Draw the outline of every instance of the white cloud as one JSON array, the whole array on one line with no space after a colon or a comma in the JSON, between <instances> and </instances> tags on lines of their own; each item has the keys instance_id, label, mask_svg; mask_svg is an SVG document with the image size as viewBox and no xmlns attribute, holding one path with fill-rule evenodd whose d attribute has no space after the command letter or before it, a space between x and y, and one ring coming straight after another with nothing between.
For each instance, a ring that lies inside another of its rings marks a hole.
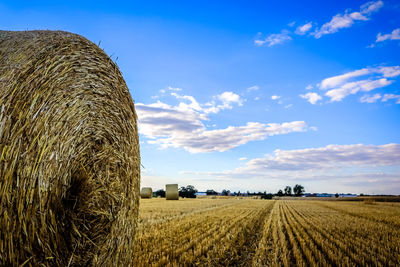
<instances>
[{"instance_id":1,"label":"white cloud","mask_svg":"<svg viewBox=\"0 0 400 267\"><path fill-rule=\"evenodd\" d=\"M266 45L269 47L279 44L281 44L292 39L289 35L289 32L284 30L280 33L276 34L271 34L266 37L267 38L261 39L256 39L254 42L256 46L262 46Z\"/></svg>"},{"instance_id":2,"label":"white cloud","mask_svg":"<svg viewBox=\"0 0 400 267\"><path fill-rule=\"evenodd\" d=\"M329 90L325 95L329 97L330 97L332 102L336 101L340 101L344 98L349 95L358 93L359 91L364 92L368 92L377 88L379 88L387 86L393 83L393 81L388 80L385 78L380 78L382 79L374 80L365 80L354 82L349 82L336 89Z\"/></svg>"},{"instance_id":3,"label":"white cloud","mask_svg":"<svg viewBox=\"0 0 400 267\"><path fill-rule=\"evenodd\" d=\"M275 150L273 155L267 155L263 158L258 158L250 160L245 168L246 171L252 172L256 171L261 172L269 170L279 170L290 171L303 170L328 169L340 167L377 165L390 166L400 165L400 144L372 145L354 144L356 145L329 145L324 147L293 150Z\"/></svg>"},{"instance_id":4,"label":"white cloud","mask_svg":"<svg viewBox=\"0 0 400 267\"><path fill-rule=\"evenodd\" d=\"M374 12L378 11L383 5L383 1L371 1L361 6L360 11L363 14L369 15Z\"/></svg>"},{"instance_id":5,"label":"white cloud","mask_svg":"<svg viewBox=\"0 0 400 267\"><path fill-rule=\"evenodd\" d=\"M261 98L257 96L257 97L254 98L255 101L257 101Z\"/></svg>"},{"instance_id":6,"label":"white cloud","mask_svg":"<svg viewBox=\"0 0 400 267\"><path fill-rule=\"evenodd\" d=\"M289 104L283 107L285 108L286 109L287 109L293 106L293 104Z\"/></svg>"},{"instance_id":7,"label":"white cloud","mask_svg":"<svg viewBox=\"0 0 400 267\"><path fill-rule=\"evenodd\" d=\"M242 184L268 184L269 188L274 187L276 191L288 184L302 183L308 192L324 190L329 192L342 191L364 193L367 188L370 193L385 192L396 193L400 188L400 144L393 144L381 145L366 145L362 144L342 145L330 145L323 147L292 150L276 150L271 154L267 154L263 157L248 160L244 165L234 169L215 172L185 172L187 174L210 177L215 180L229 181L229 184L234 184L236 180ZM336 185L342 189L335 188Z\"/></svg>"},{"instance_id":8,"label":"white cloud","mask_svg":"<svg viewBox=\"0 0 400 267\"><path fill-rule=\"evenodd\" d=\"M242 105L242 99L241 101L240 96L232 92L225 92L221 94L216 97L223 102L225 104L231 105L229 104L233 103L237 103L238 105Z\"/></svg>"},{"instance_id":9,"label":"white cloud","mask_svg":"<svg viewBox=\"0 0 400 267\"><path fill-rule=\"evenodd\" d=\"M277 95L272 95L271 98L272 100L276 100L282 97Z\"/></svg>"},{"instance_id":10,"label":"white cloud","mask_svg":"<svg viewBox=\"0 0 400 267\"><path fill-rule=\"evenodd\" d=\"M332 77L324 79L321 83L320 86L321 89L327 89L332 88L344 83L350 79L356 77L362 76L371 73L370 69L366 68L362 69L346 73L345 74Z\"/></svg>"},{"instance_id":11,"label":"white cloud","mask_svg":"<svg viewBox=\"0 0 400 267\"><path fill-rule=\"evenodd\" d=\"M382 42L388 40L400 40L400 28L394 29L391 33L382 35L380 32L377 36L376 42Z\"/></svg>"},{"instance_id":12,"label":"white cloud","mask_svg":"<svg viewBox=\"0 0 400 267\"><path fill-rule=\"evenodd\" d=\"M305 89L308 90L310 90L314 88L314 86L310 84L308 85L307 85Z\"/></svg>"},{"instance_id":13,"label":"white cloud","mask_svg":"<svg viewBox=\"0 0 400 267\"><path fill-rule=\"evenodd\" d=\"M159 101L148 105L140 103L135 104L139 120L139 132L146 137L150 139L148 143L157 145L162 148L174 147L175 148L182 148L192 153L200 153L218 151L222 152L228 150L255 140L263 140L270 136L295 132L307 131L307 124L303 121L297 121L281 123L269 123L265 124L256 122L249 122L243 126L230 126L224 129L207 130L202 121L208 120L207 114L212 113L216 113L226 108L232 108L232 103L241 104L239 96L231 92L225 92L213 98L213 102L202 105L198 103L194 97L190 96L181 96L175 93L171 93L179 100L183 100L178 105L172 106ZM223 102L219 105L216 101Z\"/></svg>"},{"instance_id":14,"label":"white cloud","mask_svg":"<svg viewBox=\"0 0 400 267\"><path fill-rule=\"evenodd\" d=\"M253 91L259 90L259 86L255 85L256 86L252 86L248 88L247 89L248 92Z\"/></svg>"},{"instance_id":15,"label":"white cloud","mask_svg":"<svg viewBox=\"0 0 400 267\"><path fill-rule=\"evenodd\" d=\"M353 94L360 92L368 92L375 89L387 86L395 82L386 78L392 78L396 77L400 75L400 66L396 66L386 67L381 66L379 67L370 67L361 69L325 79L319 84L319 88L325 90L330 89L325 95L331 98L331 101L340 101L347 96ZM365 76L365 78L360 78Z\"/></svg>"},{"instance_id":16,"label":"white cloud","mask_svg":"<svg viewBox=\"0 0 400 267\"><path fill-rule=\"evenodd\" d=\"M360 102L365 103L374 103L381 98L381 95L380 94L376 94L372 95L373 96L366 94L368 95L365 95L360 98Z\"/></svg>"},{"instance_id":17,"label":"white cloud","mask_svg":"<svg viewBox=\"0 0 400 267\"><path fill-rule=\"evenodd\" d=\"M177 88L169 86L166 88L171 91L182 91L182 89L181 88Z\"/></svg>"},{"instance_id":18,"label":"white cloud","mask_svg":"<svg viewBox=\"0 0 400 267\"><path fill-rule=\"evenodd\" d=\"M296 23L294 20L293 22L291 22L287 24L289 27L293 27Z\"/></svg>"},{"instance_id":19,"label":"white cloud","mask_svg":"<svg viewBox=\"0 0 400 267\"><path fill-rule=\"evenodd\" d=\"M354 12L350 13L346 10L344 14L338 14L332 17L330 21L324 24L318 29L313 33L314 37L318 39L324 35L338 32L340 29L347 28L351 27L355 21L365 21L370 19L369 16L374 12L378 11L383 5L383 1L371 1L361 6L359 12Z\"/></svg>"},{"instance_id":20,"label":"white cloud","mask_svg":"<svg viewBox=\"0 0 400 267\"><path fill-rule=\"evenodd\" d=\"M242 157L237 160L243 161L248 159L247 158L247 157Z\"/></svg>"},{"instance_id":21,"label":"white cloud","mask_svg":"<svg viewBox=\"0 0 400 267\"><path fill-rule=\"evenodd\" d=\"M313 92L309 92L309 93L303 95L302 93L300 96L301 97L305 99L312 104L316 104L318 101L322 99L322 97L317 93Z\"/></svg>"},{"instance_id":22,"label":"white cloud","mask_svg":"<svg viewBox=\"0 0 400 267\"><path fill-rule=\"evenodd\" d=\"M172 93L170 94L178 99L191 101L190 102L190 104L187 104L182 102L179 104L181 108L185 109L190 108L197 111L201 111L202 109L202 108L198 102L197 102L193 96L189 96L185 95L182 96L177 94L178 93Z\"/></svg>"},{"instance_id":23,"label":"white cloud","mask_svg":"<svg viewBox=\"0 0 400 267\"><path fill-rule=\"evenodd\" d=\"M311 30L312 26L312 22L308 22L310 23L307 23L303 25L297 27L295 33L299 35L303 35L307 33L307 32Z\"/></svg>"},{"instance_id":24,"label":"white cloud","mask_svg":"<svg viewBox=\"0 0 400 267\"><path fill-rule=\"evenodd\" d=\"M286 176L285 180L290 176L312 175L318 171L323 171L325 174L327 169L333 169L337 170L349 168L366 167L376 168L380 166L400 166L400 144L391 143L383 145L366 145L362 144L346 145L329 145L324 147L293 150L275 150L273 155L267 154L263 157L249 160L245 166L237 168L233 170L228 170L213 174L217 176L240 177L266 177L266 178Z\"/></svg>"},{"instance_id":25,"label":"white cloud","mask_svg":"<svg viewBox=\"0 0 400 267\"><path fill-rule=\"evenodd\" d=\"M385 102L391 99L397 99L396 104L400 104L400 95L392 94L385 94L382 99L382 102Z\"/></svg>"},{"instance_id":26,"label":"white cloud","mask_svg":"<svg viewBox=\"0 0 400 267\"><path fill-rule=\"evenodd\" d=\"M204 113L208 114L211 113L217 113L222 110L227 109L231 109L233 108L232 104L237 104L238 106L242 106L243 104L243 99L240 98L240 96L232 92L227 91L219 95L215 96L214 96L212 101L205 104L206 108L203 109ZM219 102L221 103L216 103Z\"/></svg>"}]
</instances>

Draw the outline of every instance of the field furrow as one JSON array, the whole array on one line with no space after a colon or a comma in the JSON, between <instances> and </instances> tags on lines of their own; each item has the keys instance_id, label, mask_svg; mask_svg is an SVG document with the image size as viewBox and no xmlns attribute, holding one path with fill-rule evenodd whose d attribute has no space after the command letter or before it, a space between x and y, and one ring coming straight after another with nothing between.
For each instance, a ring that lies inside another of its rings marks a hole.
<instances>
[{"instance_id":1,"label":"field furrow","mask_svg":"<svg viewBox=\"0 0 400 267\"><path fill-rule=\"evenodd\" d=\"M307 200L274 200L238 199L228 198L226 199L187 199L176 201L166 201L161 199L145 200L141 206L139 231L136 238L134 266L400 266L400 215L400 205L382 203L371 205L341 201L336 202Z\"/></svg>"}]
</instances>

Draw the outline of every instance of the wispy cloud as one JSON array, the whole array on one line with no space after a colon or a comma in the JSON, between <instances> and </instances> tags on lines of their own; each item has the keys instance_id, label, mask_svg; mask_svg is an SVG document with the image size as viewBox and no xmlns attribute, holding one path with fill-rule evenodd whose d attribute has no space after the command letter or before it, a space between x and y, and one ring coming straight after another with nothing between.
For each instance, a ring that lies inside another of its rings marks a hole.
<instances>
[{"instance_id":1,"label":"wispy cloud","mask_svg":"<svg viewBox=\"0 0 400 267\"><path fill-rule=\"evenodd\" d=\"M277 95L272 95L271 98L272 100L276 100L282 97Z\"/></svg>"},{"instance_id":2,"label":"wispy cloud","mask_svg":"<svg viewBox=\"0 0 400 267\"><path fill-rule=\"evenodd\" d=\"M397 98L396 104L400 104L400 95L392 94L385 94L382 99L382 102L385 102L389 100L394 99L396 100Z\"/></svg>"},{"instance_id":3,"label":"wispy cloud","mask_svg":"<svg viewBox=\"0 0 400 267\"><path fill-rule=\"evenodd\" d=\"M261 172L269 170L282 170L287 171L325 169L353 166L355 165L360 166L376 165L391 166L400 165L400 144L372 145L354 144L356 145L329 145L324 147L293 150L275 150L273 155L267 155L263 158L251 159L241 171L257 172Z\"/></svg>"},{"instance_id":4,"label":"wispy cloud","mask_svg":"<svg viewBox=\"0 0 400 267\"><path fill-rule=\"evenodd\" d=\"M248 92L252 91L256 91L259 90L259 86L255 85L256 86L252 86L248 88L247 89Z\"/></svg>"},{"instance_id":5,"label":"wispy cloud","mask_svg":"<svg viewBox=\"0 0 400 267\"><path fill-rule=\"evenodd\" d=\"M368 95L365 95L360 98L360 102L365 103L373 103L377 102L377 100L381 99L381 95L380 94L376 94L372 95L373 96L366 94Z\"/></svg>"},{"instance_id":6,"label":"wispy cloud","mask_svg":"<svg viewBox=\"0 0 400 267\"><path fill-rule=\"evenodd\" d=\"M135 105L139 120L139 132L149 139L148 143L157 145L161 148L166 148L171 147L178 148L182 148L192 153L201 153L217 151L223 152L228 150L255 140L263 140L270 136L306 131L308 127L304 121L296 121L280 123L269 123L249 122L242 126L230 126L224 129L208 130L203 122L209 120L208 113L217 113L224 109L232 108L232 104L241 105L241 100L239 96L231 92L225 92L214 97L212 101L206 104L201 104L192 96L183 96L173 93L171 94L181 101L178 105L174 106L158 101L156 103L146 104L138 103Z\"/></svg>"},{"instance_id":7,"label":"wispy cloud","mask_svg":"<svg viewBox=\"0 0 400 267\"><path fill-rule=\"evenodd\" d=\"M264 46L264 45L269 47L280 44L284 43L284 42L292 40L293 39L289 36L289 32L285 30L284 29L281 33L275 34L271 34L264 38L258 39L257 38L254 42L256 46Z\"/></svg>"},{"instance_id":8,"label":"wispy cloud","mask_svg":"<svg viewBox=\"0 0 400 267\"><path fill-rule=\"evenodd\" d=\"M295 34L300 35L304 35L311 30L312 26L312 22L308 22L310 23L307 23L296 28Z\"/></svg>"},{"instance_id":9,"label":"wispy cloud","mask_svg":"<svg viewBox=\"0 0 400 267\"><path fill-rule=\"evenodd\" d=\"M350 13L347 9L344 14L338 14L332 17L330 21L324 24L313 33L314 37L318 39L324 35L336 33L341 29L348 28L352 26L356 21L366 21L370 19L371 14L378 11L383 5L383 1L372 1L365 4L360 7L360 11L352 12Z\"/></svg>"},{"instance_id":10,"label":"wispy cloud","mask_svg":"<svg viewBox=\"0 0 400 267\"><path fill-rule=\"evenodd\" d=\"M382 42L388 40L400 40L400 28L398 28L394 30L390 33L388 34L383 34L383 35L380 33L377 35L376 42Z\"/></svg>"},{"instance_id":11,"label":"wispy cloud","mask_svg":"<svg viewBox=\"0 0 400 267\"><path fill-rule=\"evenodd\" d=\"M391 79L400 75L400 66L382 67L369 68L365 68L340 75L324 79L319 85L319 88L323 90L329 90L324 94L329 97L330 97L331 101L339 101L343 100L346 96L358 93L359 92L368 92L378 88L385 87L393 83L395 81Z\"/></svg>"},{"instance_id":12,"label":"wispy cloud","mask_svg":"<svg viewBox=\"0 0 400 267\"><path fill-rule=\"evenodd\" d=\"M302 94L301 93L300 97L305 99L312 104L316 104L318 101L322 99L322 98L318 93L312 92L308 92L310 93Z\"/></svg>"}]
</instances>

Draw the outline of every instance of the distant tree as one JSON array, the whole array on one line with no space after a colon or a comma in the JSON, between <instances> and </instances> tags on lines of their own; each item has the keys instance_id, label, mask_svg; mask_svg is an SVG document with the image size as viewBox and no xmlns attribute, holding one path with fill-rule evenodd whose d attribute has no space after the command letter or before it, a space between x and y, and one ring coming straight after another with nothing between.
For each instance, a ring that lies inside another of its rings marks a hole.
<instances>
[{"instance_id":1,"label":"distant tree","mask_svg":"<svg viewBox=\"0 0 400 267\"><path fill-rule=\"evenodd\" d=\"M196 198L196 193L198 192L193 185L189 185L185 187L184 186L179 189L179 196L185 198Z\"/></svg>"},{"instance_id":2,"label":"distant tree","mask_svg":"<svg viewBox=\"0 0 400 267\"><path fill-rule=\"evenodd\" d=\"M157 198L159 196L164 198L165 196L165 191L162 189L155 191L154 194Z\"/></svg>"},{"instance_id":3,"label":"distant tree","mask_svg":"<svg viewBox=\"0 0 400 267\"><path fill-rule=\"evenodd\" d=\"M339 196L339 194L337 192L335 195L335 198L338 198Z\"/></svg>"},{"instance_id":4,"label":"distant tree","mask_svg":"<svg viewBox=\"0 0 400 267\"><path fill-rule=\"evenodd\" d=\"M283 196L284 195L282 190L279 190L276 195L279 196Z\"/></svg>"},{"instance_id":5,"label":"distant tree","mask_svg":"<svg viewBox=\"0 0 400 267\"><path fill-rule=\"evenodd\" d=\"M219 194L215 191L211 189L207 190L206 191L206 195L217 195Z\"/></svg>"},{"instance_id":6,"label":"distant tree","mask_svg":"<svg viewBox=\"0 0 400 267\"><path fill-rule=\"evenodd\" d=\"M292 194L292 188L290 186L286 186L284 189L285 195L287 196L291 196Z\"/></svg>"},{"instance_id":7,"label":"distant tree","mask_svg":"<svg viewBox=\"0 0 400 267\"><path fill-rule=\"evenodd\" d=\"M296 184L293 189L294 194L297 196L299 196L303 195L303 194L305 191L303 186L302 185Z\"/></svg>"},{"instance_id":8,"label":"distant tree","mask_svg":"<svg viewBox=\"0 0 400 267\"><path fill-rule=\"evenodd\" d=\"M229 196L230 194L230 190L224 190L226 189L222 190L222 193L220 193L224 196Z\"/></svg>"},{"instance_id":9,"label":"distant tree","mask_svg":"<svg viewBox=\"0 0 400 267\"><path fill-rule=\"evenodd\" d=\"M273 194L264 192L260 197L262 198L260 199L272 199L273 198Z\"/></svg>"}]
</instances>

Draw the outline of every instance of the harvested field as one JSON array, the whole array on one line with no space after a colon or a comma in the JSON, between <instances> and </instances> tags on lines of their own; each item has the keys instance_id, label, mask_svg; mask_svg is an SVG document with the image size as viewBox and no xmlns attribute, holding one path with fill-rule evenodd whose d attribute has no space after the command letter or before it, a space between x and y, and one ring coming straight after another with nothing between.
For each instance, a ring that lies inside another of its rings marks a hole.
<instances>
[{"instance_id":1,"label":"harvested field","mask_svg":"<svg viewBox=\"0 0 400 267\"><path fill-rule=\"evenodd\" d=\"M304 266L331 265L371 265L398 266L400 262L400 205L396 203L378 203L371 205L360 202L345 202L281 200L233 199L185 199L175 202L165 201L165 199L142 199L139 214L139 231L136 237L135 266L154 265L154 266L169 265L234 266Z\"/></svg>"}]
</instances>

